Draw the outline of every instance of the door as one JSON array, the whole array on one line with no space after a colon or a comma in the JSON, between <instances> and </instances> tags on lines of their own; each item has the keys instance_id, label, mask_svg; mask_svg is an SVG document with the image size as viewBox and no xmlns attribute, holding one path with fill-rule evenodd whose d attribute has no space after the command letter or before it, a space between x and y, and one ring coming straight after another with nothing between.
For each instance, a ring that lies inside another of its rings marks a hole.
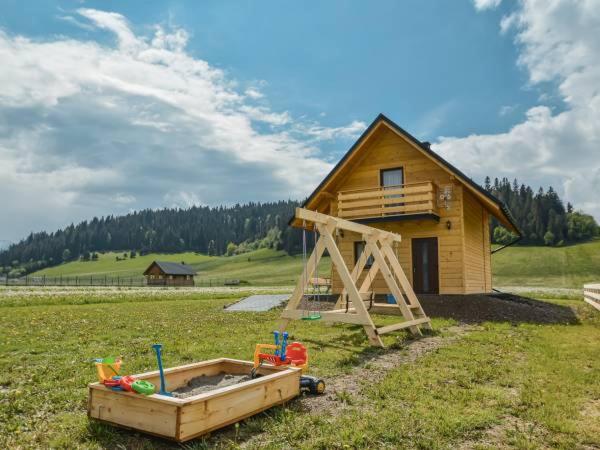
<instances>
[{"instance_id":1,"label":"door","mask_svg":"<svg viewBox=\"0 0 600 450\"><path fill-rule=\"evenodd\" d=\"M413 283L413 288L416 293L427 294L439 294L439 288L438 253L438 242L436 237L431 238L412 238Z\"/></svg>"}]
</instances>

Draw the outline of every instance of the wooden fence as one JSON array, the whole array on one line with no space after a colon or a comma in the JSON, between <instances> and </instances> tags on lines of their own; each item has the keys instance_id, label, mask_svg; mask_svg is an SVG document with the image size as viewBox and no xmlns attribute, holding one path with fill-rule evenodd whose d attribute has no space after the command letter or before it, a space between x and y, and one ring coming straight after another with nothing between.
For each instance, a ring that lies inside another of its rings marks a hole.
<instances>
[{"instance_id":1,"label":"wooden fence","mask_svg":"<svg viewBox=\"0 0 600 450\"><path fill-rule=\"evenodd\" d=\"M585 301L600 311L600 284L585 284L584 287L584 301Z\"/></svg>"},{"instance_id":2,"label":"wooden fence","mask_svg":"<svg viewBox=\"0 0 600 450\"><path fill-rule=\"evenodd\" d=\"M148 286L145 277L141 276L133 277L111 276L27 276L18 278L0 277L0 285L9 286L59 286L72 287L83 286L128 287L174 287L172 286ZM194 280L196 287L235 286L246 283L237 279L213 278L200 278L196 277ZM175 286L184 288L191 286Z\"/></svg>"}]
</instances>

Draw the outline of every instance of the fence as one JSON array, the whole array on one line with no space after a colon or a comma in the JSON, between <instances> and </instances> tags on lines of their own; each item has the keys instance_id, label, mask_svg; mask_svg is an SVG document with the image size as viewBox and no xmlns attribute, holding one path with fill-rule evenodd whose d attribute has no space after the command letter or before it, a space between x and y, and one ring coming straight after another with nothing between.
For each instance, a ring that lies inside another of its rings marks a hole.
<instances>
[{"instance_id":1,"label":"fence","mask_svg":"<svg viewBox=\"0 0 600 450\"><path fill-rule=\"evenodd\" d=\"M600 311L600 284L585 284L584 287L584 301L585 301Z\"/></svg>"},{"instance_id":2,"label":"fence","mask_svg":"<svg viewBox=\"0 0 600 450\"><path fill-rule=\"evenodd\" d=\"M18 278L0 277L0 285L9 286L61 286L69 287L83 286L126 287L147 287L146 279L142 276L132 277L110 276L27 276ZM195 287L235 286L246 283L236 279L214 278L194 278ZM152 285L151 287L175 287L173 286L160 286ZM194 286L175 286L184 288Z\"/></svg>"}]
</instances>

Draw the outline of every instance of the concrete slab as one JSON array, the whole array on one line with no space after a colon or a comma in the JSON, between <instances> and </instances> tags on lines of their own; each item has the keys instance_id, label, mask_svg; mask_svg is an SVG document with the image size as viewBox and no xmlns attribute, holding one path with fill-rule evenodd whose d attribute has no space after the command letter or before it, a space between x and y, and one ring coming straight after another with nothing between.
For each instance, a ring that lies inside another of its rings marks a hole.
<instances>
[{"instance_id":1,"label":"concrete slab","mask_svg":"<svg viewBox=\"0 0 600 450\"><path fill-rule=\"evenodd\" d=\"M247 297L232 305L226 308L225 311L247 311L254 312L267 311L282 304L287 300L288 300L291 294L271 294L269 295L254 295Z\"/></svg>"}]
</instances>

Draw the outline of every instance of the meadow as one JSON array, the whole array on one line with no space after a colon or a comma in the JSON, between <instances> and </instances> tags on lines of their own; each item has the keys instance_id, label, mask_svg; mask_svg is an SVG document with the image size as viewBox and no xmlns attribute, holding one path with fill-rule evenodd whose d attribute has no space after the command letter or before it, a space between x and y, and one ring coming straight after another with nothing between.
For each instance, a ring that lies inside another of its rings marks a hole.
<instances>
[{"instance_id":1,"label":"meadow","mask_svg":"<svg viewBox=\"0 0 600 450\"><path fill-rule=\"evenodd\" d=\"M302 268L302 259L300 255L290 256L283 252L266 249L261 249L253 252L229 257L212 257L195 253L163 254L152 254L116 262L116 256L122 257L124 252L111 252L99 255L99 260L86 262L77 261L59 265L36 272L31 276L78 276L139 277L147 266L155 259L178 262L184 261L198 271L197 280L218 279L238 279L252 286L271 286L294 285ZM600 239L591 242L563 247L527 247L515 246L504 249L492 256L492 265L495 287L518 286L555 288L581 288L583 284L600 280ZM331 272L329 258L323 258L318 272L325 277L329 277Z\"/></svg>"},{"instance_id":2,"label":"meadow","mask_svg":"<svg viewBox=\"0 0 600 450\"><path fill-rule=\"evenodd\" d=\"M325 378L334 391L327 401L308 398L294 401L206 437L189 442L183 448L447 448L597 448L600 444L600 361L598 350L600 315L580 300L548 299L538 305L550 304L573 315L574 320L539 323L518 320L477 322L465 325L443 316L433 316L433 333L420 341L401 333L385 336L387 350L369 348L361 328L348 325L327 326L321 323L295 322L291 328L292 338L305 342L311 350L311 373ZM105 296L101 290L49 290L47 295L31 296L31 289L0 289L0 431L0 448L182 448L166 441L88 421L86 414L87 383L96 379L92 358L123 354L127 372L134 373L155 369L151 343L162 342L167 367L222 356L250 359L255 343L269 341L278 316L278 310L261 313L227 313L222 307L249 293L241 289L143 291L122 289ZM378 360L407 357L402 363L380 367ZM413 347L437 341L434 347L423 346L416 354ZM385 324L391 318L375 317L378 323Z\"/></svg>"}]
</instances>

